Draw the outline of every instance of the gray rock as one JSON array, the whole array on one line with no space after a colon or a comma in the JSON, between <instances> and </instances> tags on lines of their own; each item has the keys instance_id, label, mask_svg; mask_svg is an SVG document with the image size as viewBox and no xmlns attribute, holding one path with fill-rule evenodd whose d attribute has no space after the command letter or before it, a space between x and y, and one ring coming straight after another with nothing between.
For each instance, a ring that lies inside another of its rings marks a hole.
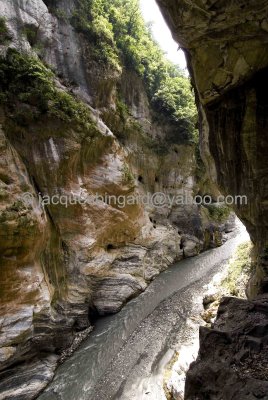
<instances>
[{"instance_id":1,"label":"gray rock","mask_svg":"<svg viewBox=\"0 0 268 400\"><path fill-rule=\"evenodd\" d=\"M268 347L267 331L268 323L268 305L267 296L250 302L246 300L235 298L223 298L219 308L217 318L211 329L204 327L200 328L200 348L197 360L191 365L187 375L185 391L185 399L214 400L247 399L252 400L257 398L268 399L268 371L267 367Z\"/></svg>"},{"instance_id":2,"label":"gray rock","mask_svg":"<svg viewBox=\"0 0 268 400\"><path fill-rule=\"evenodd\" d=\"M37 363L35 368L49 380L55 365L55 358L49 357L44 361L42 354L60 353L71 345L75 331L88 329L92 315L118 311L127 300L143 291L152 279L171 264L221 242L215 233L223 229L195 205L169 207L168 196L183 193L192 197L198 192L212 190L211 185L201 185L196 176L196 147L182 140L177 126L165 120L157 124L141 79L133 72L100 65L93 60L91 42L73 28L69 20L76 2L72 0L59 0L57 4L67 18L58 18L53 11L54 2L47 0L0 0L0 14L4 17L12 39L10 44L0 46L0 57L6 57L8 46L20 52L40 59L55 71L54 87L84 102L92 125L92 132L74 123L67 123L48 113L40 113L35 105L25 104L17 98L13 113L7 108L0 111L0 230L1 304L0 371L8 369L10 382L14 384L14 396L21 389L20 400L28 398L23 386L35 379L34 370L23 371L25 363ZM80 201L96 193L118 196L151 194L161 191L168 195L162 209L153 204L137 204L121 208L100 200L93 204ZM116 100L117 91L130 109L129 122L132 128L125 141L120 140L124 126L118 115ZM76 196L80 204L41 205L38 200L38 192L45 196ZM157 143L161 140L167 147L166 155L161 156L144 142L144 137ZM14 117L18 109L26 123L21 127ZM30 27L36 33L35 44L25 33ZM32 385L31 396L43 387L39 381ZM187 234L185 249L181 248L181 236ZM25 192L33 198L32 204L27 204ZM137 132L137 121L142 126L142 133Z\"/></svg>"}]
</instances>

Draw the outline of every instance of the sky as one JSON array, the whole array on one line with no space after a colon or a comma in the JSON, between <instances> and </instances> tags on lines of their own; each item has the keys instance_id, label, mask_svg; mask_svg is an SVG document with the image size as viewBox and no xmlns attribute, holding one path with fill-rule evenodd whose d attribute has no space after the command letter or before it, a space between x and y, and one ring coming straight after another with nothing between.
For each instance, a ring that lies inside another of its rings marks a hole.
<instances>
[{"instance_id":1,"label":"sky","mask_svg":"<svg viewBox=\"0 0 268 400\"><path fill-rule=\"evenodd\" d=\"M140 0L141 8L143 16L146 22L153 22L152 30L154 37L160 45L166 54L168 59L176 64L179 64L181 68L186 69L186 62L184 54L182 50L178 50L178 44L174 41L172 37L169 29L155 1L156 0Z\"/></svg>"}]
</instances>

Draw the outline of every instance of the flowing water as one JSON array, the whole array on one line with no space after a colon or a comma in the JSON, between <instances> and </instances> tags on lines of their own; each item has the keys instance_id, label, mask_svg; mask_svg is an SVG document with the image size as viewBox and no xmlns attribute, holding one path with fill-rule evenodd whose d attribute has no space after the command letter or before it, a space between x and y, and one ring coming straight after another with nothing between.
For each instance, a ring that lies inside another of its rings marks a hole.
<instances>
[{"instance_id":1,"label":"flowing water","mask_svg":"<svg viewBox=\"0 0 268 400\"><path fill-rule=\"evenodd\" d=\"M236 236L230 239L222 246L205 252L196 257L179 262L158 276L141 295L131 301L117 314L105 317L98 320L95 325L95 329L74 354L59 367L53 381L38 400L96 400L117 399L124 400L163 399L162 376L163 370L173 353L171 349L174 342L178 340L183 340L185 333L183 329L188 315L195 305L194 300L202 295L202 289L205 283L225 265L233 254L239 244L250 239L244 227L239 223Z\"/></svg>"}]
</instances>

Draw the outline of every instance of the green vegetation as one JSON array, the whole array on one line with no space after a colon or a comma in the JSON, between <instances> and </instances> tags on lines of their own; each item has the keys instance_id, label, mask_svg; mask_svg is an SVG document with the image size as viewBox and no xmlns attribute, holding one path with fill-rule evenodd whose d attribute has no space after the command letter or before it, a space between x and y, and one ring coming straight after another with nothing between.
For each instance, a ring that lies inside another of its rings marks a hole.
<instances>
[{"instance_id":1,"label":"green vegetation","mask_svg":"<svg viewBox=\"0 0 268 400\"><path fill-rule=\"evenodd\" d=\"M251 271L252 265L251 257L250 256L252 248L251 242L245 242L239 246L235 255L233 259L231 260L228 271L227 276L222 283L223 286L227 288L231 295L236 296L241 295L242 297L244 293L240 291L240 285L243 291L249 277Z\"/></svg>"},{"instance_id":2,"label":"green vegetation","mask_svg":"<svg viewBox=\"0 0 268 400\"><path fill-rule=\"evenodd\" d=\"M4 17L0 17L0 45L3 45L8 44L8 43L11 39L11 37L8 31L7 24L6 26L6 21Z\"/></svg>"},{"instance_id":3,"label":"green vegetation","mask_svg":"<svg viewBox=\"0 0 268 400\"><path fill-rule=\"evenodd\" d=\"M93 56L99 64L100 63L107 64L119 71L121 70L120 61L118 55L118 51L114 36L113 27L109 19L110 10L113 3L105 0L79 0L77 9L74 12L71 21L76 30L84 34L92 45Z\"/></svg>"},{"instance_id":4,"label":"green vegetation","mask_svg":"<svg viewBox=\"0 0 268 400\"><path fill-rule=\"evenodd\" d=\"M225 205L211 204L210 205L206 205L207 210L208 209L210 217L215 221L220 222L222 222L226 220L229 216L231 211L229 207Z\"/></svg>"},{"instance_id":5,"label":"green vegetation","mask_svg":"<svg viewBox=\"0 0 268 400\"><path fill-rule=\"evenodd\" d=\"M124 164L122 170L123 180L125 184L129 184L134 183L134 177L129 168L127 164Z\"/></svg>"},{"instance_id":6,"label":"green vegetation","mask_svg":"<svg viewBox=\"0 0 268 400\"><path fill-rule=\"evenodd\" d=\"M133 69L143 80L150 100L156 111L163 115L171 121L183 123L188 133L189 139L195 142L197 133L195 127L197 119L197 113L194 99L189 80L177 66L166 60L163 52L153 38L149 27L145 24L140 11L138 0L78 0L78 5L72 16L71 21L76 30L82 33L88 40L92 47L92 57L99 63L119 71L123 68Z\"/></svg>"},{"instance_id":7,"label":"green vegetation","mask_svg":"<svg viewBox=\"0 0 268 400\"><path fill-rule=\"evenodd\" d=\"M5 58L0 58L0 92L1 90L0 104L10 108L19 102L23 104L30 105L33 109L37 109L39 114L48 114L61 120L83 126L84 129L91 130L94 126L89 110L86 105L74 98L70 94L56 88L54 81L54 73L48 68L37 58L22 54L12 49L9 49ZM20 107L23 113L23 108Z\"/></svg>"},{"instance_id":8,"label":"green vegetation","mask_svg":"<svg viewBox=\"0 0 268 400\"><path fill-rule=\"evenodd\" d=\"M129 110L127 106L122 100L118 99L117 98L116 105L117 112L119 115L121 120L125 122L126 122L130 114Z\"/></svg>"},{"instance_id":9,"label":"green vegetation","mask_svg":"<svg viewBox=\"0 0 268 400\"><path fill-rule=\"evenodd\" d=\"M164 110L176 120L186 119L190 118L194 119L196 116L196 108L194 103L193 94L190 88L189 81L183 76L166 76L160 83L158 90L154 94L153 101L159 110Z\"/></svg>"},{"instance_id":10,"label":"green vegetation","mask_svg":"<svg viewBox=\"0 0 268 400\"><path fill-rule=\"evenodd\" d=\"M57 7L53 9L53 13L55 14L58 19L61 19L66 22L68 21L68 17L66 12L62 9L58 7Z\"/></svg>"},{"instance_id":11,"label":"green vegetation","mask_svg":"<svg viewBox=\"0 0 268 400\"><path fill-rule=\"evenodd\" d=\"M143 81L150 101L155 111L155 117L163 122L168 121L174 127L168 136L169 143L197 143L197 132L196 128L197 114L194 99L189 80L177 66L166 60L163 52L153 38L149 27L145 24L140 11L138 0L77 0L76 7L71 17L71 24L88 40L91 59L104 68L111 68L120 73L123 68L127 68L136 72ZM0 102L7 101L11 104L17 101L37 107L39 112L49 114L66 121L75 120L79 123L91 123L87 107L65 92L55 88L54 83L54 74L37 58L31 57L9 50L6 60L0 58L0 67L1 89ZM133 131L135 121L129 122L131 118L123 99L117 98L117 125L125 125L122 129L122 136L127 131L129 123ZM37 39L38 33L36 27L27 24L21 31L38 54L43 50ZM4 18L0 18L0 42L8 38L8 32ZM68 20L67 14L53 3L53 11L58 18ZM164 150L152 139L149 144L160 151ZM48 5L52 6L52 2L48 1ZM17 116L20 120L25 117ZM29 111L28 120L31 112Z\"/></svg>"},{"instance_id":12,"label":"green vegetation","mask_svg":"<svg viewBox=\"0 0 268 400\"><path fill-rule=\"evenodd\" d=\"M34 46L36 44L37 40L38 28L35 27L37 26L31 25L25 25L22 30L22 34L24 35L31 45L32 46Z\"/></svg>"}]
</instances>

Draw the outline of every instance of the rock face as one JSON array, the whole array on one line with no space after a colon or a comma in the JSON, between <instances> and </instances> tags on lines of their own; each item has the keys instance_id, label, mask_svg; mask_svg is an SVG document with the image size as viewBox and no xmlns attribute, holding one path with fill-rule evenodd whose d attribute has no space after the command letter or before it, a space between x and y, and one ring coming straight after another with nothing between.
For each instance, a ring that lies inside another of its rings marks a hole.
<instances>
[{"instance_id":1,"label":"rock face","mask_svg":"<svg viewBox=\"0 0 268 400\"><path fill-rule=\"evenodd\" d=\"M263 1L192 1L157 0L175 37L186 53L188 62L200 107L201 131L201 143L203 158L212 179L217 182L223 193L234 196L247 195L248 205L237 204L236 212L243 221L259 251L264 252L267 246L267 174L268 168L267 155L267 78L268 56L267 3ZM260 260L260 267L256 275L256 284L260 286L266 267L265 262L262 269Z\"/></svg>"},{"instance_id":2,"label":"rock face","mask_svg":"<svg viewBox=\"0 0 268 400\"><path fill-rule=\"evenodd\" d=\"M169 204L169 198L178 195L190 198L197 194L217 193L203 172L201 180L196 155L196 146L183 138L183 132L160 116L156 116L151 108L141 80L135 73L102 67L92 61L90 43L72 27L69 21L52 13L50 1L0 0L0 14L5 19L7 30L0 38L1 105L0 110L0 258L1 278L0 397L8 399L31 399L51 379L59 353L71 344L76 331L89 327L91 315L116 312L131 298L143 291L153 278L175 261L198 254L201 250L221 244L223 233L229 227L205 207L195 205ZM152 202L136 202L129 204L114 204L104 199L105 195L122 198L152 195L156 192L164 192L165 198L160 205ZM67 16L72 13L75 2L64 0L56 2ZM126 117L120 108L119 97L129 111ZM69 200L65 203L57 201L60 196ZM53 204L46 202L47 197L56 199ZM55 71L54 75L46 68L45 63ZM100 197L92 201L87 200L96 194ZM26 387L24 383L31 383L31 391Z\"/></svg>"},{"instance_id":3,"label":"rock face","mask_svg":"<svg viewBox=\"0 0 268 400\"><path fill-rule=\"evenodd\" d=\"M248 288L248 295L253 300L258 293L267 293L267 250L268 246L267 179L268 166L267 151L268 98L267 94L268 72L268 25L267 18L268 6L266 1L211 1L157 0L176 40L186 52L189 68L199 104L202 156L211 177L219 186L222 192L233 196L246 195L248 200L247 205L237 204L235 210L246 226L255 245L257 265ZM267 376L265 370L259 372L259 366L267 363L267 349L265 327L265 321L267 317L266 300L261 299L251 302L226 298L220 308L218 320L212 330L202 329L200 335L200 353L197 361L189 371L187 383L187 399L244 399L267 398Z\"/></svg>"},{"instance_id":4,"label":"rock face","mask_svg":"<svg viewBox=\"0 0 268 400\"><path fill-rule=\"evenodd\" d=\"M217 318L211 329L204 327L200 328L200 349L197 361L192 364L187 376L185 391L185 400L202 399L225 400L234 399L241 400L268 399L268 371L267 367L268 347L267 336L268 308L267 297L259 298L252 301L227 297L222 300L219 308Z\"/></svg>"}]
</instances>

